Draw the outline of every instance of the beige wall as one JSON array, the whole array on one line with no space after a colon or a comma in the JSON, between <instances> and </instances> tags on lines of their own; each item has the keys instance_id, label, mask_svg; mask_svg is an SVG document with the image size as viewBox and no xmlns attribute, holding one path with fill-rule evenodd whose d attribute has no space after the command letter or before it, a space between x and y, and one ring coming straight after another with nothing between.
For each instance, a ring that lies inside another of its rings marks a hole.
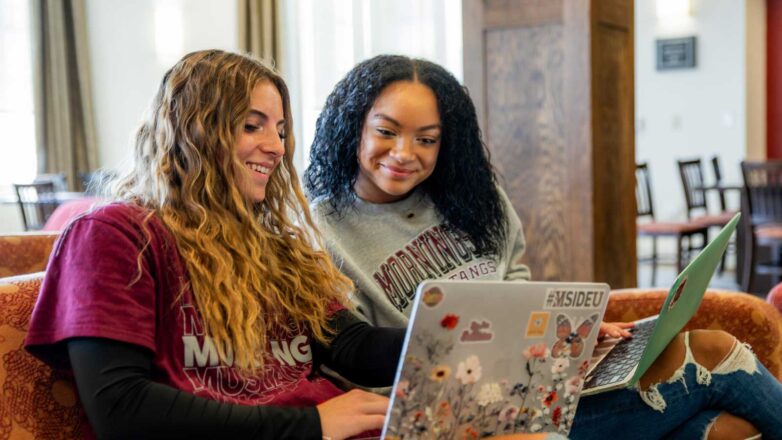
<instances>
[{"instance_id":1,"label":"beige wall","mask_svg":"<svg viewBox=\"0 0 782 440\"><path fill-rule=\"evenodd\" d=\"M0 204L0 233L17 232L23 231L23 227L22 220L18 205L8 203L10 204Z\"/></svg>"},{"instance_id":2,"label":"beige wall","mask_svg":"<svg viewBox=\"0 0 782 440\"><path fill-rule=\"evenodd\" d=\"M708 161L714 154L720 156L725 183L740 183L741 179L739 162L748 156L756 154L753 149L763 135L764 111L761 103L764 50L758 42L765 26L765 15L759 6L765 0L693 0L691 14L674 20L657 18L654 0L636 0L636 160L650 162L656 211L659 220L680 220L685 218L685 201L676 163L677 159L701 158ZM655 65L655 39L697 36L696 68L658 71ZM713 178L710 163L705 170L707 183ZM733 207L738 205L737 197L728 201Z\"/></svg>"}]
</instances>

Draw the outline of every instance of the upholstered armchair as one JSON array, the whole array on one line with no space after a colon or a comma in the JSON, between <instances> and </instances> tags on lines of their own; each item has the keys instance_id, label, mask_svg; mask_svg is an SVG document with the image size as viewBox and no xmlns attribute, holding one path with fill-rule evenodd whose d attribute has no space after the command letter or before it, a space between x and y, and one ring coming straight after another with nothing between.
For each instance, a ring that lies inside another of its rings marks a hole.
<instances>
[{"instance_id":1,"label":"upholstered armchair","mask_svg":"<svg viewBox=\"0 0 782 440\"><path fill-rule=\"evenodd\" d=\"M45 270L51 251L59 233L55 232L25 232L27 233L0 234L0 277L5 277L38 272Z\"/></svg>"},{"instance_id":2,"label":"upholstered armchair","mask_svg":"<svg viewBox=\"0 0 782 440\"><path fill-rule=\"evenodd\" d=\"M83 438L81 426L84 420L75 385L70 375L52 369L25 351L23 345L32 311L43 277L43 272L0 279L0 440L13 439L51 439L66 440Z\"/></svg>"},{"instance_id":3,"label":"upholstered armchair","mask_svg":"<svg viewBox=\"0 0 782 440\"><path fill-rule=\"evenodd\" d=\"M775 307L759 298L745 293L708 289L698 311L685 327L687 329L719 329L730 333L740 340L749 344L759 359L773 375L782 381L782 315ZM632 321L658 313L669 291L661 289L624 289L612 291L605 317L605 321Z\"/></svg>"}]
</instances>

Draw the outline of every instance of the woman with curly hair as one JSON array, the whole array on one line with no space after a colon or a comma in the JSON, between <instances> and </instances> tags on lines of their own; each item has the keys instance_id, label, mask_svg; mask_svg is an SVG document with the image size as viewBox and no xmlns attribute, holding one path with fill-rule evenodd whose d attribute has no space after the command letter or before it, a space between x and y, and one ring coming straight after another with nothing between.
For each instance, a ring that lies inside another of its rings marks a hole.
<instances>
[{"instance_id":1,"label":"woman with curly hair","mask_svg":"<svg viewBox=\"0 0 782 440\"><path fill-rule=\"evenodd\" d=\"M404 326L411 311L412 298L420 281L433 278L526 280L531 274L519 260L525 248L520 221L498 183L481 137L473 104L464 88L443 68L428 61L384 54L356 65L335 88L318 119L308 167L304 179L314 216L335 262L357 287L352 299L366 319L378 325ZM756 425L769 439L782 437L782 418L773 409L782 395L782 387L741 343L725 332L703 330L679 334L641 379L639 390L624 389L581 398L573 427L571 438L747 438L757 434ZM600 335L629 337L629 323L601 323Z\"/></svg>"},{"instance_id":2,"label":"woman with curly hair","mask_svg":"<svg viewBox=\"0 0 782 440\"><path fill-rule=\"evenodd\" d=\"M424 60L413 60L400 56L380 56L359 64L336 86L319 117L310 156L311 163L303 177L316 221L327 240L327 247L344 273L355 281L357 289L353 298L360 313L377 325L405 326L416 287L422 280L432 278L529 280L529 270L520 260L525 246L521 223L504 192L500 189L486 149L480 138L474 107L460 84L442 67Z\"/></svg>"},{"instance_id":3,"label":"woman with curly hair","mask_svg":"<svg viewBox=\"0 0 782 440\"><path fill-rule=\"evenodd\" d=\"M214 50L189 53L165 74L146 118L136 133L133 166L114 184L113 201L75 220L62 234L53 253L27 335L26 349L48 363L72 370L92 433L100 438L344 438L382 426L388 398L361 391L344 394L330 382L312 373L321 361L351 380L371 386L391 384L404 332L398 329L376 329L355 318L342 304L352 283L335 268L327 254L318 250L320 238L304 228L312 224L292 161L294 147L289 97L285 82L272 70L250 57Z\"/></svg>"}]
</instances>

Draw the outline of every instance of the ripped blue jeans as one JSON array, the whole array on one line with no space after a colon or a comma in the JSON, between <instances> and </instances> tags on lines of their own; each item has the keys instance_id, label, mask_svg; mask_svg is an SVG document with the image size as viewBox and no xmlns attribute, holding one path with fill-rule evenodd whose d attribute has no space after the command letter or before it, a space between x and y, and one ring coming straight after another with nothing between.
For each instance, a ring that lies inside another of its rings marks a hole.
<instances>
[{"instance_id":1,"label":"ripped blue jeans","mask_svg":"<svg viewBox=\"0 0 782 440\"><path fill-rule=\"evenodd\" d=\"M668 381L651 386L645 391L634 389L624 389L583 397L579 402L570 436L571 440L592 439L706 439L713 422L721 412L727 412L747 420L763 433L763 440L782 439L782 386L755 357L748 346L737 342L727 357L711 371L698 364L693 357L689 343L689 334L685 332L685 343L686 351L684 363Z\"/></svg>"}]
</instances>

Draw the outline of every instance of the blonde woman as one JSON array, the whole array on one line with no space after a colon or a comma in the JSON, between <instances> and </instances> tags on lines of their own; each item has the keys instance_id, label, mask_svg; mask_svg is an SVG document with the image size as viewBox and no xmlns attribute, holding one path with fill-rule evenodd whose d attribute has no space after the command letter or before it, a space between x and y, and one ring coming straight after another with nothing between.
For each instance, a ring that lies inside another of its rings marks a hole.
<instances>
[{"instance_id":1,"label":"blonde woman","mask_svg":"<svg viewBox=\"0 0 782 440\"><path fill-rule=\"evenodd\" d=\"M244 56L213 50L188 54L166 73L147 116L136 135L133 167L114 186L112 202L74 221L61 236L51 259L26 341L27 349L47 363L72 370L88 422L87 437L112 438L343 438L381 427L388 403L387 398L359 391L343 394L334 385L312 373L321 361L350 379L372 387L391 383L403 335L401 330L375 329L353 318L341 304L352 283L339 273L324 253L313 249L315 238L298 225L312 226L292 163L291 115L287 89L281 78L263 64Z\"/></svg>"}]
</instances>

